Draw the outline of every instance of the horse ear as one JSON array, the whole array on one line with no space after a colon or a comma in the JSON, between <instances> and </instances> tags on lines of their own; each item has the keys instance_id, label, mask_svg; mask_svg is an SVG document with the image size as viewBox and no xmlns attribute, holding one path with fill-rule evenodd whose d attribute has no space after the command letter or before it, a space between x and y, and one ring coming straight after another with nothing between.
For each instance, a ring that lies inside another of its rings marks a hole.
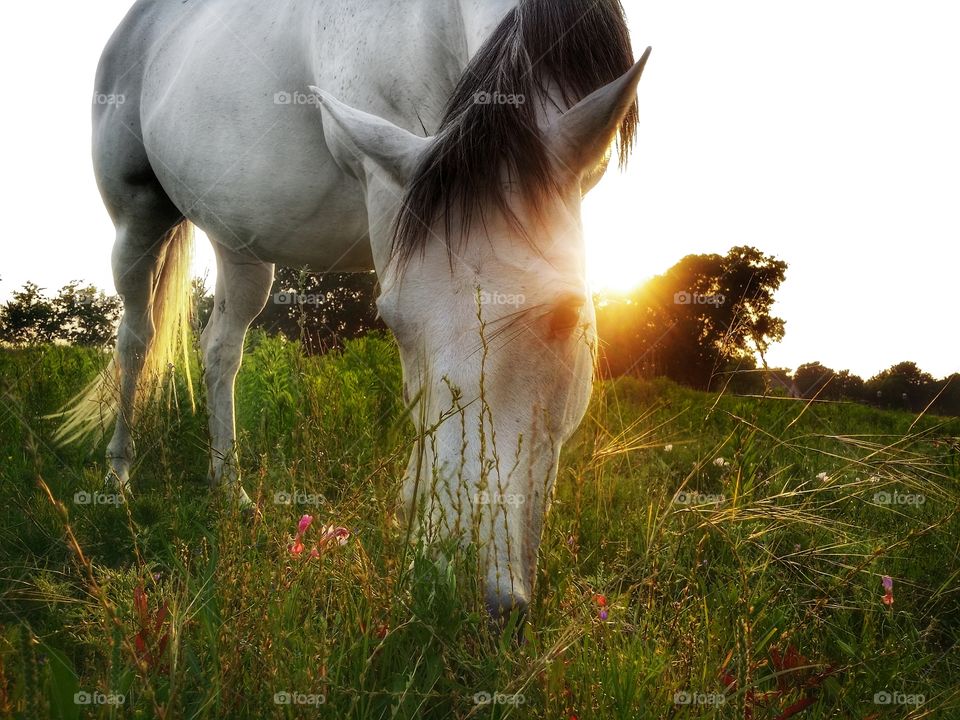
<instances>
[{"instance_id":1,"label":"horse ear","mask_svg":"<svg viewBox=\"0 0 960 720\"><path fill-rule=\"evenodd\" d=\"M595 169L605 164L610 146L623 120L636 100L637 86L651 51L648 47L638 62L621 77L593 92L553 122L546 132L546 143L561 172L572 173L579 181L588 180L596 184Z\"/></svg>"},{"instance_id":2,"label":"horse ear","mask_svg":"<svg viewBox=\"0 0 960 720\"><path fill-rule=\"evenodd\" d=\"M369 160L378 168L389 175L403 186L412 175L423 153L431 143L431 139L415 135L377 116L358 110L343 103L315 86L310 86L311 91L318 97L323 120L324 135L329 149L342 170L364 178L365 160Z\"/></svg>"}]
</instances>

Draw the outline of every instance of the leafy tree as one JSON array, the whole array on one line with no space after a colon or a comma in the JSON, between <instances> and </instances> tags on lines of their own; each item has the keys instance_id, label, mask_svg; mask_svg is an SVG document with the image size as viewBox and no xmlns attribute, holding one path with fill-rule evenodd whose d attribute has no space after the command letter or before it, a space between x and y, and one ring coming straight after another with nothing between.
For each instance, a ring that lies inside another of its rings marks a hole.
<instances>
[{"instance_id":1,"label":"leafy tree","mask_svg":"<svg viewBox=\"0 0 960 720\"><path fill-rule=\"evenodd\" d=\"M371 330L387 330L377 314L375 302L377 295L377 281L374 273L312 273L291 268L278 268L267 306L254 325L271 333L282 333L290 339L302 339L309 351L319 353L341 345L345 340L359 336Z\"/></svg>"},{"instance_id":2,"label":"leafy tree","mask_svg":"<svg viewBox=\"0 0 960 720\"><path fill-rule=\"evenodd\" d=\"M763 362L769 345L783 338L785 321L771 315L775 292L785 277L787 264L750 247L734 247L725 255L689 255L629 297L601 301L598 308L598 332L601 339L601 369L610 376L626 374L663 375L694 387L708 388L721 382L729 363L759 356Z\"/></svg>"},{"instance_id":3,"label":"leafy tree","mask_svg":"<svg viewBox=\"0 0 960 720\"><path fill-rule=\"evenodd\" d=\"M819 362L801 364L794 373L793 378L801 397L809 399L816 397L823 399L833 399L826 397L837 376L836 371L823 365Z\"/></svg>"},{"instance_id":4,"label":"leafy tree","mask_svg":"<svg viewBox=\"0 0 960 720\"><path fill-rule=\"evenodd\" d=\"M33 345L52 341L56 338L58 323L57 310L53 301L43 295L43 289L31 282L27 282L22 289L14 292L12 298L0 308L0 341L14 345Z\"/></svg>"},{"instance_id":5,"label":"leafy tree","mask_svg":"<svg viewBox=\"0 0 960 720\"><path fill-rule=\"evenodd\" d=\"M801 396L808 399L816 397L823 400L848 401L862 401L864 397L864 380L848 370L836 371L817 362L803 364L797 368L793 377Z\"/></svg>"},{"instance_id":6,"label":"leafy tree","mask_svg":"<svg viewBox=\"0 0 960 720\"><path fill-rule=\"evenodd\" d=\"M13 298L0 308L0 341L18 346L57 342L63 342L75 345L102 347L113 342L122 307L120 299L115 296L109 296L91 285L83 285L75 281L63 287L55 298L48 298L36 284L29 282L20 290L13 293Z\"/></svg>"},{"instance_id":7,"label":"leafy tree","mask_svg":"<svg viewBox=\"0 0 960 720\"><path fill-rule=\"evenodd\" d=\"M923 410L934 396L934 377L923 371L913 362L905 361L879 373L868 381L865 387L868 397L872 396L875 403L882 407L904 409L915 411Z\"/></svg>"},{"instance_id":8,"label":"leafy tree","mask_svg":"<svg viewBox=\"0 0 960 720\"><path fill-rule=\"evenodd\" d=\"M101 347L111 344L115 338L115 334L122 312L122 302L118 296L109 296L92 285L81 286L79 282L74 281L62 288L54 301L57 325L56 335L58 339L74 345Z\"/></svg>"},{"instance_id":9,"label":"leafy tree","mask_svg":"<svg viewBox=\"0 0 960 720\"><path fill-rule=\"evenodd\" d=\"M951 416L960 416L960 373L955 373L935 383L934 390L934 394L935 400L930 410L936 414Z\"/></svg>"},{"instance_id":10,"label":"leafy tree","mask_svg":"<svg viewBox=\"0 0 960 720\"><path fill-rule=\"evenodd\" d=\"M844 370L837 373L832 384L834 399L863 402L865 398L865 381L857 375L853 374L848 370Z\"/></svg>"}]
</instances>

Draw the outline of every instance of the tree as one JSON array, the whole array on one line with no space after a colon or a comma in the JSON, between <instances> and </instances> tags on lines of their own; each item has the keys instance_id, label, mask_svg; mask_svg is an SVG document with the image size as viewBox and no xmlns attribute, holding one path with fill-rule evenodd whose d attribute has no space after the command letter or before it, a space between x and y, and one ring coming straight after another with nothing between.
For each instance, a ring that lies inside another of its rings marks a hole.
<instances>
[{"instance_id":1,"label":"tree","mask_svg":"<svg viewBox=\"0 0 960 720\"><path fill-rule=\"evenodd\" d=\"M785 278L787 264L750 247L734 247L725 255L689 255L627 298L601 301L598 307L598 331L601 341L601 367L606 374L666 375L679 382L706 389L722 381L729 363L758 357L763 360L769 345L783 338L784 321L771 315L775 292Z\"/></svg>"},{"instance_id":2,"label":"tree","mask_svg":"<svg viewBox=\"0 0 960 720\"><path fill-rule=\"evenodd\" d=\"M292 339L302 339L306 348L312 352L322 352L341 345L347 339L357 337L371 330L386 330L378 316L375 302L377 295L377 281L374 273L331 273L317 274L290 268L278 268L268 304L253 325L269 332L282 333Z\"/></svg>"},{"instance_id":3,"label":"tree","mask_svg":"<svg viewBox=\"0 0 960 720\"><path fill-rule=\"evenodd\" d=\"M52 341L56 338L58 322L57 311L53 301L43 295L42 288L28 281L21 290L14 291L12 298L0 308L0 341L14 345L33 345Z\"/></svg>"},{"instance_id":4,"label":"tree","mask_svg":"<svg viewBox=\"0 0 960 720\"><path fill-rule=\"evenodd\" d=\"M57 325L56 338L73 345L103 347L113 343L122 311L122 302L118 296L109 296L92 285L81 286L79 282L74 281L63 287L54 301Z\"/></svg>"},{"instance_id":5,"label":"tree","mask_svg":"<svg viewBox=\"0 0 960 720\"><path fill-rule=\"evenodd\" d=\"M935 393L935 382L933 377L919 368L916 363L905 361L879 373L868 381L865 386L868 395L879 406L888 408L905 409L917 412L926 408Z\"/></svg>"},{"instance_id":6,"label":"tree","mask_svg":"<svg viewBox=\"0 0 960 720\"><path fill-rule=\"evenodd\" d=\"M865 381L859 376L850 372L849 370L843 370L836 375L833 383L835 398L840 400L849 401L863 402L865 397Z\"/></svg>"},{"instance_id":7,"label":"tree","mask_svg":"<svg viewBox=\"0 0 960 720\"><path fill-rule=\"evenodd\" d=\"M23 289L13 293L13 298L0 308L0 341L19 346L40 344L60 341L76 345L102 347L113 342L121 311L121 303L119 297L107 295L91 285L82 286L79 282L75 281L63 287L55 298L46 297L40 287L28 281Z\"/></svg>"},{"instance_id":8,"label":"tree","mask_svg":"<svg viewBox=\"0 0 960 720\"><path fill-rule=\"evenodd\" d=\"M794 373L793 378L801 397L808 399L816 398L824 400L845 401L864 401L864 380L848 370L836 371L817 362L801 364Z\"/></svg>"},{"instance_id":9,"label":"tree","mask_svg":"<svg viewBox=\"0 0 960 720\"><path fill-rule=\"evenodd\" d=\"M960 416L960 373L955 373L935 383L934 392L936 399L930 410L936 414L951 416Z\"/></svg>"},{"instance_id":10,"label":"tree","mask_svg":"<svg viewBox=\"0 0 960 720\"><path fill-rule=\"evenodd\" d=\"M823 399L835 399L827 397L837 377L836 371L823 365L819 362L801 364L794 373L793 379L802 397L808 399L816 397Z\"/></svg>"}]
</instances>

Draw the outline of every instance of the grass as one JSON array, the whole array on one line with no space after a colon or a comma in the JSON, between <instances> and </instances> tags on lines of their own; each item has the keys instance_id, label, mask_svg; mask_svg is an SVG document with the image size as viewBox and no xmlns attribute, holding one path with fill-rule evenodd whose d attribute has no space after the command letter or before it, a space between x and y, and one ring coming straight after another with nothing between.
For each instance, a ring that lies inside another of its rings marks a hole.
<instances>
[{"instance_id":1,"label":"grass","mask_svg":"<svg viewBox=\"0 0 960 720\"><path fill-rule=\"evenodd\" d=\"M399 365L392 342L375 336L352 342L342 353L306 358L295 344L255 335L237 384L243 484L264 508L262 520L247 522L207 489L204 414L155 412L140 427L133 501L123 505L76 504L75 492L102 492L102 448L54 449L46 415L79 389L105 360L98 354L59 346L0 354L0 690L0 716L20 718L604 718L960 718L960 496L959 421L877 411L862 406L706 395L662 381L623 379L598 386L588 417L564 451L555 503L544 532L536 593L520 643L514 626L493 632L481 605L471 551L408 544L393 515L412 436L401 402ZM316 517L307 539L319 537L317 525L345 525L351 538L315 559L291 556L288 545L304 512ZM893 577L893 606L883 603L883 575ZM89 693L96 702L77 705L74 693ZM276 504L286 496L312 504Z\"/></svg>"}]
</instances>

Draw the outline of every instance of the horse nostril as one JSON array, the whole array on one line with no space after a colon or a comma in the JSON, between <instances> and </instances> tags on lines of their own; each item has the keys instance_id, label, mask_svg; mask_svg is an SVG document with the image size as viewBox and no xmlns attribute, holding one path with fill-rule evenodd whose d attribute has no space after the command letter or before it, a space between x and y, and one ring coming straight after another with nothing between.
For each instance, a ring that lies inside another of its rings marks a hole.
<instances>
[{"instance_id":1,"label":"horse nostril","mask_svg":"<svg viewBox=\"0 0 960 720\"><path fill-rule=\"evenodd\" d=\"M573 293L562 298L555 306L551 314L550 323L551 336L558 337L568 335L579 323L582 309L586 301L583 295Z\"/></svg>"}]
</instances>

